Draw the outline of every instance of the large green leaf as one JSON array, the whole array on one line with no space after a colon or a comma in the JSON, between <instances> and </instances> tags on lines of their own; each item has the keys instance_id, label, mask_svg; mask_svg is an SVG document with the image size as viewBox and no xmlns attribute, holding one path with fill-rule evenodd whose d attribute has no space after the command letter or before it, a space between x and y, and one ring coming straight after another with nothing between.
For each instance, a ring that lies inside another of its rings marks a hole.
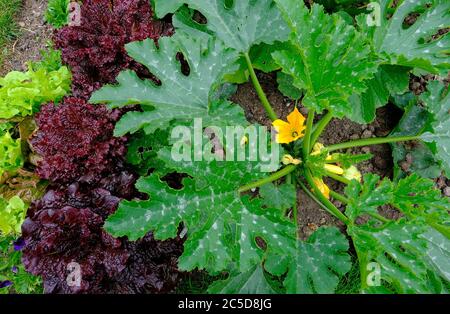
<instances>
[{"instance_id":1,"label":"large green leaf","mask_svg":"<svg viewBox=\"0 0 450 314\"><path fill-rule=\"evenodd\" d=\"M321 112L325 109L330 110L337 116L351 116L353 111L352 107L348 101L351 94L363 92L366 88L364 80L371 78L376 71L377 65L372 60L371 50L364 37L354 27L349 25L339 15L329 15L325 13L322 6L313 3L310 11L301 1L291 0L275 0L282 12L292 31L290 39L291 44L290 48L273 54L275 61L279 63L283 72L292 76L294 87L306 90L306 94L302 101L305 106Z\"/></svg>"},{"instance_id":2,"label":"large green leaf","mask_svg":"<svg viewBox=\"0 0 450 314\"><path fill-rule=\"evenodd\" d=\"M426 253L426 257L429 265L434 266L435 271L441 275L441 277L445 279L450 282L450 271L449 267L450 259L450 241L443 235L435 230L430 228L428 231L421 236L427 243L428 248Z\"/></svg>"},{"instance_id":3,"label":"large green leaf","mask_svg":"<svg viewBox=\"0 0 450 314\"><path fill-rule=\"evenodd\" d=\"M349 247L348 241L342 233L335 227L321 227L306 242L300 241L291 241L289 246L277 251L269 251L267 259L265 263L265 267L270 273L280 276L287 272L284 284L287 293L333 293L339 282L339 277L344 275L350 270L351 266L350 257L347 252Z\"/></svg>"},{"instance_id":4,"label":"large green leaf","mask_svg":"<svg viewBox=\"0 0 450 314\"><path fill-rule=\"evenodd\" d=\"M430 81L427 87L428 91L421 95L420 99L425 104L427 109L433 116L434 120L431 125L433 131L422 134L421 138L425 141L434 143L436 146L433 152L435 153L437 158L441 161L442 167L447 175L450 175L450 97L449 88L444 86L444 84L437 81Z\"/></svg>"},{"instance_id":5,"label":"large green leaf","mask_svg":"<svg viewBox=\"0 0 450 314\"><path fill-rule=\"evenodd\" d=\"M217 281L212 284L208 289L208 293L219 294L272 294L276 293L267 280L264 274L264 270L261 265L256 265L249 270L243 273L238 273L230 275L226 280Z\"/></svg>"},{"instance_id":6,"label":"large green leaf","mask_svg":"<svg viewBox=\"0 0 450 314\"><path fill-rule=\"evenodd\" d=\"M278 90L285 96L290 98L294 100L298 100L302 97L303 93L300 89L296 88L293 84L293 80L292 76L289 75L282 72L278 72L277 75Z\"/></svg>"},{"instance_id":7,"label":"large green leaf","mask_svg":"<svg viewBox=\"0 0 450 314\"><path fill-rule=\"evenodd\" d=\"M354 93L350 98L353 108L353 115L350 117L353 121L361 123L370 123L375 119L376 109L387 104L390 95L395 94L402 94L408 90L409 82L409 68L399 66L385 65L379 67L379 69L374 78L367 82L367 90L360 95Z\"/></svg>"},{"instance_id":8,"label":"large green leaf","mask_svg":"<svg viewBox=\"0 0 450 314\"><path fill-rule=\"evenodd\" d=\"M381 228L374 228L366 225L362 226L349 226L348 232L352 239L357 252L361 270L361 274L362 286L366 288L368 292L384 292L388 291L400 293L430 293L442 292L434 289L429 280L429 272L434 273L434 267L428 263L427 248L427 241L422 237L428 229L426 226L401 220L397 222L391 222L385 225ZM368 279L371 271L369 263L376 263L380 269L379 275L380 279L379 285L375 282L370 284Z\"/></svg>"},{"instance_id":9,"label":"large green leaf","mask_svg":"<svg viewBox=\"0 0 450 314\"><path fill-rule=\"evenodd\" d=\"M179 30L172 38L165 37L160 39L157 46L152 39L131 43L126 46L129 55L144 65L161 80L162 86L156 86L151 80L142 80L132 71L127 70L119 74L117 79L118 85L109 85L94 93L90 101L96 103L108 103L112 108L135 104L141 104L144 110L129 112L123 116L116 126L115 135L120 136L129 132L133 133L143 128L146 133L153 133L157 128L165 129L169 122L174 119L187 121L196 118L202 118L205 126L212 123L211 119L219 120L227 118L229 123L242 122L243 114L240 108L228 102L222 101L218 104L210 104L210 98L215 88L219 85L224 74L228 71L233 71L237 68L233 64L238 56L234 50L225 48L222 43L206 33L202 33L203 36L194 37ZM182 73L180 64L176 58L177 52L182 52L190 68L190 72L187 76Z\"/></svg>"},{"instance_id":10,"label":"large green leaf","mask_svg":"<svg viewBox=\"0 0 450 314\"><path fill-rule=\"evenodd\" d=\"M449 33L437 38L432 38L440 30L450 26L450 3L446 0L427 0L399 1L399 5L395 8L393 15L391 7L392 0L379 0L381 17L380 15L380 25L369 25L367 22L367 15L362 15L358 17L359 24L373 40L373 44L375 49L378 53L387 55L390 63L395 64L413 67L436 73L440 69L446 69L450 68L450 58L448 54L450 45L450 35ZM412 13L420 13L420 15L412 26L406 28L403 24L406 17Z\"/></svg>"},{"instance_id":11,"label":"large green leaf","mask_svg":"<svg viewBox=\"0 0 450 314\"><path fill-rule=\"evenodd\" d=\"M377 213L377 208L382 205L389 203L392 199L392 184L389 180L385 179L379 183L379 176L369 174L369 175L364 176L364 184L360 184L356 180L352 180L350 184L347 186L345 191L349 201L346 208L345 213L351 220L355 220L357 218L363 213Z\"/></svg>"},{"instance_id":12,"label":"large green leaf","mask_svg":"<svg viewBox=\"0 0 450 314\"><path fill-rule=\"evenodd\" d=\"M265 175L259 162L230 162L222 161L174 162L170 150L162 150L158 156L169 167L181 173L186 173L194 178L183 179L183 190L173 190L156 175L140 179L137 183L137 187L140 191L148 194L151 199L142 201L123 201L116 213L107 219L105 229L115 236L127 236L133 240L142 237L149 231L153 231L155 238L162 240L175 237L182 222L187 230L187 238L183 255L179 258L179 267L184 270L205 269L213 273L227 269L231 262L235 264L242 273L261 261L263 250L257 246L255 238L259 237L264 240L268 247L284 247L295 233L293 224L281 218L278 210L263 207L260 199L251 200L247 197L241 198L238 192L239 187Z\"/></svg>"},{"instance_id":13,"label":"large green leaf","mask_svg":"<svg viewBox=\"0 0 450 314\"><path fill-rule=\"evenodd\" d=\"M296 190L293 184L287 184L275 185L272 183L268 183L260 187L259 191L260 195L263 199L264 205L270 208L275 208L281 210L285 210L292 207L296 199Z\"/></svg>"},{"instance_id":14,"label":"large green leaf","mask_svg":"<svg viewBox=\"0 0 450 314\"><path fill-rule=\"evenodd\" d=\"M411 220L420 220L430 224L432 226L440 225L445 227L437 229L442 230L448 228L449 220L450 200L441 196L440 190L436 189L432 180L422 178L415 174L409 176L402 179L395 183L386 178L380 181L379 176L372 174L366 174L364 177L364 183L362 184L354 180L346 187L345 192L349 201L345 213L350 219L354 220L363 214L377 214L377 207L388 204L393 206L404 214Z\"/></svg>"},{"instance_id":15,"label":"large green leaf","mask_svg":"<svg viewBox=\"0 0 450 314\"><path fill-rule=\"evenodd\" d=\"M216 34L217 37L224 42L227 47L233 48L240 53L247 53L253 45L261 43L272 43L276 41L285 41L289 35L289 30L280 13L272 0L237 0L233 1L221 0L174 0L170 1L162 0L155 0L155 10L158 17L162 17L169 13L173 13L185 3L191 8L199 11L207 18L207 27Z\"/></svg>"},{"instance_id":16,"label":"large green leaf","mask_svg":"<svg viewBox=\"0 0 450 314\"><path fill-rule=\"evenodd\" d=\"M410 173L416 173L425 178L436 178L440 176L441 172L440 164L434 155L430 148L431 144L428 144L418 141L412 142L402 142L391 144L394 163L394 181L404 177ZM428 112L425 108L417 103L417 97L413 97L404 108L405 111L402 118L396 127L389 136L408 136L420 134L427 130L431 130L430 123L432 120L432 114Z\"/></svg>"},{"instance_id":17,"label":"large green leaf","mask_svg":"<svg viewBox=\"0 0 450 314\"><path fill-rule=\"evenodd\" d=\"M412 293L443 292L428 280L433 275L439 283L439 277L446 279L442 274L441 269L449 261L442 258L442 248L447 248L450 244L448 229L448 211L450 207L449 200L441 196L440 191L434 188L433 181L413 175L401 180L396 184L386 179L379 182L379 177L372 174L364 175L364 184L352 180L345 190L349 202L345 213L353 221L363 214L368 214L374 217L365 224L349 224L347 230L353 241L357 252L361 270L362 285L370 292L387 292ZM377 208L382 205L390 205L401 211L406 216L398 221L379 220ZM380 287L370 286L366 280L370 272L368 267L374 261L380 268ZM429 237L430 232L436 235L434 231L439 231L439 236Z\"/></svg>"}]
</instances>

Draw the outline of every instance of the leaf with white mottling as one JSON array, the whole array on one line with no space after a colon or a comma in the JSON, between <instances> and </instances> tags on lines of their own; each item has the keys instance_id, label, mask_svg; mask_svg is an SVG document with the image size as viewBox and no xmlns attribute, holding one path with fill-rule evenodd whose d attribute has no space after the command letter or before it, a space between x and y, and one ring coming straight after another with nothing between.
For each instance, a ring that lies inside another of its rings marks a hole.
<instances>
[{"instance_id":1,"label":"leaf with white mottling","mask_svg":"<svg viewBox=\"0 0 450 314\"><path fill-rule=\"evenodd\" d=\"M432 132L427 132L421 135L421 139L427 142L435 143L436 147L434 152L436 156L442 163L442 167L447 175L450 175L450 97L449 88L444 86L443 84L437 81L430 81L427 86L428 92L422 94L420 98L425 105L428 111L434 116L434 120L431 125L432 127Z\"/></svg>"},{"instance_id":2,"label":"leaf with white mottling","mask_svg":"<svg viewBox=\"0 0 450 314\"><path fill-rule=\"evenodd\" d=\"M293 84L296 88L305 90L306 94L302 101L305 106L320 112L326 109L332 111L334 115L340 117L352 115L353 110L348 100L353 93L360 93L367 89L365 80L370 79L377 70L377 65L374 61L370 46L366 41L363 35L352 26L348 25L339 15L327 15L321 5L313 4L310 11L301 1L293 0L276 0L292 32L290 38L290 48L273 53L274 60L282 67L283 72L293 77Z\"/></svg>"},{"instance_id":3,"label":"leaf with white mottling","mask_svg":"<svg viewBox=\"0 0 450 314\"><path fill-rule=\"evenodd\" d=\"M360 265L362 285L369 292L375 292L377 287L368 285L368 276L374 269L369 268L367 264L375 262L380 266L380 284L388 291L396 293L438 293L442 291L435 291L428 279L428 271L434 272L434 267L429 266L427 254L427 241L422 237L428 227L422 224L403 220L386 224L381 228L372 228L366 225L361 226L353 225L347 229L349 234L352 238L355 248L357 252Z\"/></svg>"},{"instance_id":4,"label":"leaf with white mottling","mask_svg":"<svg viewBox=\"0 0 450 314\"><path fill-rule=\"evenodd\" d=\"M263 200L264 205L270 208L275 208L281 210L285 210L293 206L296 199L296 191L295 187L291 184L287 184L275 185L272 183L268 183L260 187L259 192Z\"/></svg>"},{"instance_id":5,"label":"leaf with white mottling","mask_svg":"<svg viewBox=\"0 0 450 314\"><path fill-rule=\"evenodd\" d=\"M239 273L230 275L226 280L217 281L212 284L208 289L208 293L217 294L274 294L276 293L270 285L266 278L264 274L264 270L259 264L249 270L243 273Z\"/></svg>"},{"instance_id":6,"label":"leaf with white mottling","mask_svg":"<svg viewBox=\"0 0 450 314\"><path fill-rule=\"evenodd\" d=\"M347 252L349 248L348 241L342 233L335 227L321 227L305 242L301 241L292 241L289 246L277 251L269 251L265 266L266 270L275 275L280 276L287 272L284 284L287 293L333 293L339 282L339 278L347 273L351 267L350 257Z\"/></svg>"},{"instance_id":7,"label":"leaf with white mottling","mask_svg":"<svg viewBox=\"0 0 450 314\"><path fill-rule=\"evenodd\" d=\"M182 221L187 229L187 238L183 255L179 259L179 267L184 270L205 269L213 273L227 269L231 263L236 264L241 273L260 263L264 252L256 243L256 237L263 239L268 247L284 247L295 233L293 224L281 218L277 210L263 207L260 199L249 200L248 196L240 197L238 188L266 175L261 169L259 162L189 161L177 162L173 160L169 150L161 150L158 157L166 163L166 166L180 173L185 173L194 178L184 178L182 190L173 190L155 174L138 180L137 187L140 191L149 195L149 200L137 201L123 201L116 212L106 222L105 229L115 236L126 236L133 240L137 239L152 231L156 239L162 240L175 237L179 226Z\"/></svg>"},{"instance_id":8,"label":"leaf with white mottling","mask_svg":"<svg viewBox=\"0 0 450 314\"><path fill-rule=\"evenodd\" d=\"M173 0L169 1L165 0L155 0L155 10L158 17L162 17L169 13L173 13L184 4L202 13L207 18L207 28L215 33L218 38L224 42L227 47L233 48L240 53L247 53L254 44L265 43L270 44L276 41L285 41L289 35L289 30L279 11L272 0L236 0L232 1L220 0Z\"/></svg>"},{"instance_id":9,"label":"leaf with white mottling","mask_svg":"<svg viewBox=\"0 0 450 314\"><path fill-rule=\"evenodd\" d=\"M450 32L434 39L433 37L439 30L450 27L450 2L447 0L410 0L400 1L393 14L391 8L392 0L378 0L380 7L380 25L368 25L367 20L367 15L361 15L357 18L359 26L365 31L372 40L375 50L380 54L386 54L391 64L395 64L400 65L419 68L430 72L447 71L450 67L450 58L448 53L450 45ZM422 12L412 26L408 27L404 27L404 21L407 16L417 12Z\"/></svg>"},{"instance_id":10,"label":"leaf with white mottling","mask_svg":"<svg viewBox=\"0 0 450 314\"><path fill-rule=\"evenodd\" d=\"M144 65L161 80L162 86L156 86L152 81L140 79L133 71L127 70L120 73L117 79L118 85L108 85L93 94L90 101L94 103L107 103L112 108L125 106L131 104L141 104L143 111L134 111L126 113L116 125L115 135L120 136L129 132L133 133L141 129L150 134L159 128L165 129L169 122L176 119L188 120L195 118L204 118L206 123L212 114L210 100L214 90L221 82L223 77L227 71L233 71L237 68L233 65L239 55L231 49L226 49L222 43L206 33L199 37L193 37L181 31L171 37L165 37L160 39L157 46L152 39L127 44L126 48L130 56ZM236 120L242 121L242 110L237 112L235 106L227 103L223 106L230 110L221 112L226 116L230 116L230 123ZM176 58L177 52L182 52L191 69L188 77L181 72L181 66Z\"/></svg>"},{"instance_id":11,"label":"leaf with white mottling","mask_svg":"<svg viewBox=\"0 0 450 314\"><path fill-rule=\"evenodd\" d=\"M440 191L434 187L433 181L422 178L414 174L401 180L397 183L393 183L386 179L380 181L378 176L371 174L366 174L362 184L354 180L348 185L345 191L349 200L346 211L347 216L353 221L363 214L369 214L373 216L366 224L349 224L347 230L353 241L357 252L361 271L362 285L367 292L381 292L381 290L367 284L368 274L375 269L368 270L368 264L375 261L380 266L381 284L384 290L399 293L434 293L443 292L440 288L430 284L429 278L430 272L435 274L447 261L440 256L438 261L433 260L433 255L445 253L436 250L450 245L448 224L449 220L450 200L442 197ZM406 216L398 221L379 221L377 208L385 204L390 205L401 211ZM434 241L428 234L435 234L433 230L439 231L438 241Z\"/></svg>"}]
</instances>

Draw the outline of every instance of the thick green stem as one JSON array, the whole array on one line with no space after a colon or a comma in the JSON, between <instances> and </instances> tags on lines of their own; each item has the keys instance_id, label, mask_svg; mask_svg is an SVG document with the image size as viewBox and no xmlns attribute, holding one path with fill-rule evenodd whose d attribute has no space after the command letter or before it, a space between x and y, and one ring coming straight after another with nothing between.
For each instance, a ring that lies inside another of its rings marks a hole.
<instances>
[{"instance_id":1,"label":"thick green stem","mask_svg":"<svg viewBox=\"0 0 450 314\"><path fill-rule=\"evenodd\" d=\"M429 222L430 226L431 226L445 236L449 239L450 239L450 227L438 224L438 223L433 222Z\"/></svg>"},{"instance_id":2,"label":"thick green stem","mask_svg":"<svg viewBox=\"0 0 450 314\"><path fill-rule=\"evenodd\" d=\"M368 215L384 223L386 223L390 222L390 220L376 213L371 212L367 212Z\"/></svg>"},{"instance_id":3,"label":"thick green stem","mask_svg":"<svg viewBox=\"0 0 450 314\"><path fill-rule=\"evenodd\" d=\"M326 211L333 215L334 215L327 206L324 205L309 189L299 180L298 182L301 187L308 196L313 200L321 207Z\"/></svg>"},{"instance_id":4,"label":"thick green stem","mask_svg":"<svg viewBox=\"0 0 450 314\"><path fill-rule=\"evenodd\" d=\"M332 190L330 190L330 195L335 199L345 204L348 204L349 200L342 195Z\"/></svg>"},{"instance_id":5,"label":"thick green stem","mask_svg":"<svg viewBox=\"0 0 450 314\"><path fill-rule=\"evenodd\" d=\"M277 119L278 119L276 114L267 98L267 97L262 88L259 82L252 64L252 62L247 52L244 55L246 59L247 64L251 79L261 102L265 109L268 114L269 118L273 121Z\"/></svg>"},{"instance_id":6,"label":"thick green stem","mask_svg":"<svg viewBox=\"0 0 450 314\"><path fill-rule=\"evenodd\" d=\"M254 182L250 183L239 188L237 192L241 193L263 185L277 180L287 175L296 169L296 165L289 165L284 168L276 172L269 176Z\"/></svg>"},{"instance_id":7,"label":"thick green stem","mask_svg":"<svg viewBox=\"0 0 450 314\"><path fill-rule=\"evenodd\" d=\"M326 206L329 212L346 224L350 224L351 222L348 218L333 205L322 193L315 184L311 173L309 169L305 169L305 176L309 184L313 189L315 194L322 204Z\"/></svg>"},{"instance_id":8,"label":"thick green stem","mask_svg":"<svg viewBox=\"0 0 450 314\"><path fill-rule=\"evenodd\" d=\"M303 141L303 158L305 161L308 157L311 150L311 137L313 124L315 111L311 108L308 113L308 117L307 118L305 135Z\"/></svg>"},{"instance_id":9,"label":"thick green stem","mask_svg":"<svg viewBox=\"0 0 450 314\"><path fill-rule=\"evenodd\" d=\"M331 172L327 171L326 170L326 175L337 181L338 181L347 185L350 184L350 180L347 179L341 176Z\"/></svg>"},{"instance_id":10,"label":"thick green stem","mask_svg":"<svg viewBox=\"0 0 450 314\"><path fill-rule=\"evenodd\" d=\"M295 193L296 191L295 196L292 211L293 209L293 217L296 228L296 238L299 239L300 239L300 235L298 221L298 217L297 198L297 184L296 179L297 178L293 177L292 184L294 185Z\"/></svg>"},{"instance_id":11,"label":"thick green stem","mask_svg":"<svg viewBox=\"0 0 450 314\"><path fill-rule=\"evenodd\" d=\"M352 141L337 144L331 145L326 147L329 152L342 149L365 146L380 144L391 143L396 142L416 140L420 137L416 136L402 136L400 137L393 137L375 138L371 138Z\"/></svg>"},{"instance_id":12,"label":"thick green stem","mask_svg":"<svg viewBox=\"0 0 450 314\"><path fill-rule=\"evenodd\" d=\"M316 128L313 132L312 134L311 141L310 145L313 146L326 127L329 123L333 117L332 113L330 111L324 116L323 116L321 120L316 124Z\"/></svg>"}]
</instances>

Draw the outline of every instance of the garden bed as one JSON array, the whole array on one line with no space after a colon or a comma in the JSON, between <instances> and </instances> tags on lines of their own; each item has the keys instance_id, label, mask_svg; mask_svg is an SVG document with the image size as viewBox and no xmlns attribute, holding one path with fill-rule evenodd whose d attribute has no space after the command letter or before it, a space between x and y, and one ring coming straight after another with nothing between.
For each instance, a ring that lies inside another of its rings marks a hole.
<instances>
[{"instance_id":1,"label":"garden bed","mask_svg":"<svg viewBox=\"0 0 450 314\"><path fill-rule=\"evenodd\" d=\"M349 1L243 0L239 2L215 0L207 4L194 0L154 1L153 9L147 0L86 0L67 9L68 0L37 1L25 0L16 19L22 34L6 45L8 54L0 69L5 83L0 88L0 134L5 147L0 160L1 183L0 224L0 292L9 293L299 293L447 293L449 288L450 243L449 239L450 181L447 177L450 165L448 132L450 107L448 92L450 61L448 53L450 18L446 12L433 19L432 15L450 10L449 4L442 0L408 2L376 1L382 16L374 15L366 1ZM201 119L204 129L215 127L214 136L200 134L200 144L212 145L207 152L216 160L196 160L195 137L176 142L175 129L196 133L194 119ZM251 160L251 149L267 136L270 140L266 147L281 152L268 172L262 156ZM243 128L274 128L272 136L242 132L231 143L219 136L228 126ZM245 150L245 160L237 160L239 148ZM226 145L236 145L234 152Z\"/></svg>"}]
</instances>

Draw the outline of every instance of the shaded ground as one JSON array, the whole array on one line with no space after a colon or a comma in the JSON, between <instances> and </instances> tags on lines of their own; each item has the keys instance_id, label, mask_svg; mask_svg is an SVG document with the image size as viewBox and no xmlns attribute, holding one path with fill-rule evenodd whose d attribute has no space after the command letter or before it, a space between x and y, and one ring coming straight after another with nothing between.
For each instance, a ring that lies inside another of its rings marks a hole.
<instances>
[{"instance_id":1,"label":"shaded ground","mask_svg":"<svg viewBox=\"0 0 450 314\"><path fill-rule=\"evenodd\" d=\"M26 62L32 60L34 61L39 59L40 55L40 51L44 49L48 40L50 39L52 33L51 26L44 24L44 16L47 6L47 0L23 0L23 5L21 10L18 14L16 18L20 33L17 39L9 43L5 48L7 52L2 64L0 64L0 76L3 76L11 70L26 70Z\"/></svg>"}]
</instances>

